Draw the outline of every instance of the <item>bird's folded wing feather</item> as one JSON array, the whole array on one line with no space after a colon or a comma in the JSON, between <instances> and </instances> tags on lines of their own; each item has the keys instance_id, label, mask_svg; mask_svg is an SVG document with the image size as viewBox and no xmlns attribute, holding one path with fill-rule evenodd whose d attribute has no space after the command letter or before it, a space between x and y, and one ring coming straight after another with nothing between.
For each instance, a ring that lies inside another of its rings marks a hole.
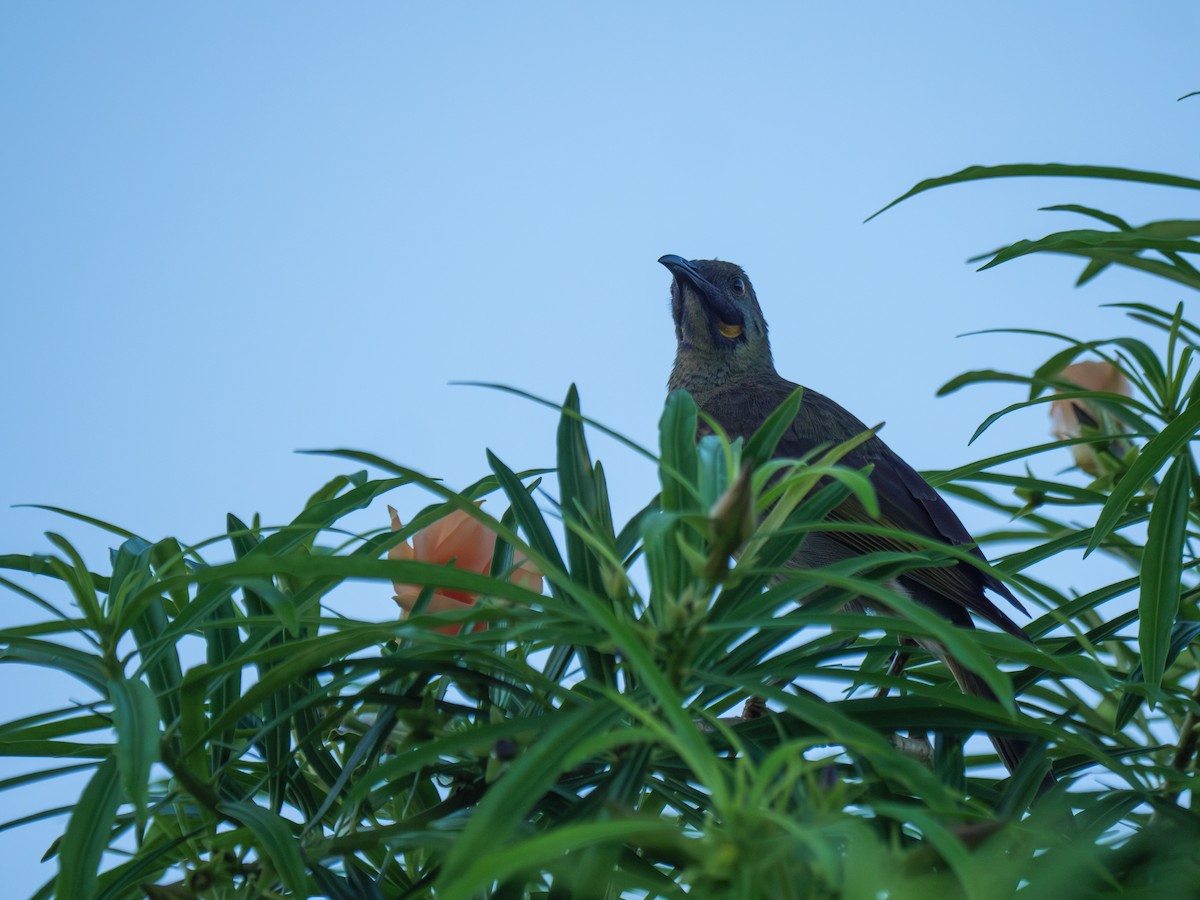
<instances>
[{"instance_id":1,"label":"bird's folded wing feather","mask_svg":"<svg viewBox=\"0 0 1200 900\"><path fill-rule=\"evenodd\" d=\"M951 545L969 546L969 551L986 565L986 560L957 516L935 489L881 440L874 437L845 455L841 464L856 468L872 465L871 479L880 505L880 518L874 521L855 499L846 500L828 519L841 523L881 525L937 539ZM963 562L956 565L913 570L907 577L937 594L985 618L1011 634L1025 637L1019 626L986 597L983 587L992 589L1025 613L1017 598L992 574ZM780 443L776 456L798 458L821 446L832 446L867 431L867 426L835 402L816 391L805 389L800 413ZM770 412L789 395L796 386L782 379L765 391L761 385L753 392L729 391L710 398L705 407L732 434L748 437ZM858 553L912 551L919 549L917 545L884 535L841 531L828 534ZM747 407L747 393L754 398Z\"/></svg>"}]
</instances>

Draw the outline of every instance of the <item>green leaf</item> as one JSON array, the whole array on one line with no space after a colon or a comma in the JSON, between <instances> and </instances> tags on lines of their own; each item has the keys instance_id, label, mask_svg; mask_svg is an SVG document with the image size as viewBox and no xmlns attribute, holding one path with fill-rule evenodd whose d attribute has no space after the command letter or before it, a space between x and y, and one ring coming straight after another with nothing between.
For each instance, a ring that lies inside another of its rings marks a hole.
<instances>
[{"instance_id":1,"label":"green leaf","mask_svg":"<svg viewBox=\"0 0 1200 900\"><path fill-rule=\"evenodd\" d=\"M793 392L770 414L746 444L742 457L757 465L773 458L779 442L791 427L801 408L804 390L802 386L797 386Z\"/></svg>"},{"instance_id":2,"label":"green leaf","mask_svg":"<svg viewBox=\"0 0 1200 900\"><path fill-rule=\"evenodd\" d=\"M17 662L53 668L73 676L101 694L105 694L107 683L102 657L51 642L17 636L11 634L0 634L0 662Z\"/></svg>"},{"instance_id":3,"label":"green leaf","mask_svg":"<svg viewBox=\"0 0 1200 900\"><path fill-rule=\"evenodd\" d=\"M972 443L985 433L990 426L1000 419L1015 411L1058 401L1083 400L1093 400L1114 407L1132 406L1142 408L1148 415L1153 412L1137 402L1110 392L1096 391L1063 391L1052 395L1046 395L1012 404L1001 410L992 413L979 425L967 443Z\"/></svg>"},{"instance_id":4,"label":"green leaf","mask_svg":"<svg viewBox=\"0 0 1200 900\"><path fill-rule=\"evenodd\" d=\"M1200 274L1173 251L1166 249L1161 251L1171 262L1141 256L1137 251L1121 249L1093 247L1089 248L1075 248L1060 246L1049 252L1086 258L1094 262L1121 266L1154 275L1196 289L1200 289Z\"/></svg>"},{"instance_id":5,"label":"green leaf","mask_svg":"<svg viewBox=\"0 0 1200 900\"><path fill-rule=\"evenodd\" d=\"M1035 240L1021 240L995 253L990 261L981 267L980 272L1024 255L1040 252L1069 253L1088 256L1092 250L1111 251L1127 251L1156 250L1161 252L1194 253L1200 252L1200 243L1184 238L1159 237L1139 232L1089 230L1085 229L1054 233Z\"/></svg>"},{"instance_id":6,"label":"green leaf","mask_svg":"<svg viewBox=\"0 0 1200 900\"><path fill-rule=\"evenodd\" d=\"M67 563L54 557L49 560L50 567L63 582L69 586L77 604L89 626L95 632L103 631L104 624L104 615L97 597L97 591L102 588L96 582L79 553L71 543L61 536L48 531L47 538L68 557Z\"/></svg>"},{"instance_id":7,"label":"green leaf","mask_svg":"<svg viewBox=\"0 0 1200 900\"><path fill-rule=\"evenodd\" d=\"M661 511L660 497L656 495L650 502L636 513L622 528L616 539L616 547L618 555L623 558L629 557L639 541L643 522L649 517Z\"/></svg>"},{"instance_id":8,"label":"green leaf","mask_svg":"<svg viewBox=\"0 0 1200 900\"><path fill-rule=\"evenodd\" d=\"M349 475L338 475L325 484L317 491L313 493L305 504L305 509L310 509L318 504L335 498L346 487L358 488L363 486L368 481L368 472L364 469Z\"/></svg>"},{"instance_id":9,"label":"green leaf","mask_svg":"<svg viewBox=\"0 0 1200 900\"><path fill-rule=\"evenodd\" d=\"M206 664L214 668L238 656L242 646L239 630L236 624L237 611L232 600L232 589L218 586L212 610L207 618L203 632L206 644ZM209 697L210 714L213 721L222 718L226 709L235 703L242 694L242 669L238 666L224 673L218 680ZM224 733L215 736L211 744L211 771L221 771L233 752L236 723L231 723ZM202 708L205 697L202 692L195 700ZM198 592L197 603L201 599ZM199 690L207 690L207 685Z\"/></svg>"},{"instance_id":10,"label":"green leaf","mask_svg":"<svg viewBox=\"0 0 1200 900\"><path fill-rule=\"evenodd\" d=\"M985 472L967 476L961 480L987 484L995 484L1026 491L1039 493L1045 496L1047 502L1080 504L1101 506L1106 498L1105 494L1099 491L1058 481L1041 479L1025 475Z\"/></svg>"},{"instance_id":11,"label":"green leaf","mask_svg":"<svg viewBox=\"0 0 1200 900\"><path fill-rule=\"evenodd\" d=\"M263 675L217 718L212 720L206 740L237 722L245 715L254 711L259 704L305 675L313 674L323 666L371 646L380 644L394 636L394 625L366 625L338 633L331 633L262 651L255 657L268 664L262 666ZM286 716L286 710L281 703L274 713L279 716ZM242 665L241 661L235 660L221 668ZM281 760L272 759L270 763L279 764Z\"/></svg>"},{"instance_id":12,"label":"green leaf","mask_svg":"<svg viewBox=\"0 0 1200 900\"><path fill-rule=\"evenodd\" d=\"M59 871L55 885L55 895L60 898L92 898L95 894L98 871L103 853L108 845L121 798L121 787L117 761L110 757L101 763L85 788L68 822L59 850Z\"/></svg>"},{"instance_id":13,"label":"green leaf","mask_svg":"<svg viewBox=\"0 0 1200 900\"><path fill-rule=\"evenodd\" d=\"M949 395L966 386L979 383L1009 383L1028 384L1038 388L1038 382L1029 376L998 371L999 370L970 370L949 380L938 389L936 395L940 397Z\"/></svg>"},{"instance_id":14,"label":"green leaf","mask_svg":"<svg viewBox=\"0 0 1200 900\"><path fill-rule=\"evenodd\" d=\"M272 619L271 612L275 613L294 639L298 634L298 615L293 602L275 587L273 577L239 579L248 615L248 643L255 646L274 647L284 641L284 635ZM288 680L278 685L278 693L270 693L262 698L261 717L271 725L263 741L262 751L268 770L268 791L271 808L276 811L282 808L285 798L287 777L292 755L290 719L280 714L289 704L292 682ZM255 560L281 561L296 558L299 554L289 552L308 530L281 532L261 540L256 529L249 528L234 513L227 515L227 533L239 563ZM260 657L254 661L259 675L258 688L270 683L269 672L271 663ZM273 546L265 543L275 537Z\"/></svg>"},{"instance_id":15,"label":"green leaf","mask_svg":"<svg viewBox=\"0 0 1200 900\"><path fill-rule=\"evenodd\" d=\"M921 472L924 478L937 490L951 490L955 488L954 482L960 481L980 472L1006 463L1031 457L1049 451L1055 451L1078 444L1095 443L1101 440L1110 440L1122 435L1108 435L1095 438L1080 438L1063 441L1054 441L1010 451L972 462L951 470L937 470Z\"/></svg>"},{"instance_id":16,"label":"green leaf","mask_svg":"<svg viewBox=\"0 0 1200 900\"><path fill-rule=\"evenodd\" d=\"M109 594L109 602L114 611L115 629L120 634L127 628L133 635L143 659L144 671L154 694L158 699L162 721L173 722L178 713L177 701L182 672L175 641L155 646L160 637L169 629L173 603L160 595L137 604L140 613L130 620L120 612L127 609L132 598L144 592L143 596L151 596L145 589L154 580L150 562L156 548L140 538L130 538L121 545L113 556L113 569ZM150 647L156 647L151 659L147 657Z\"/></svg>"},{"instance_id":17,"label":"green leaf","mask_svg":"<svg viewBox=\"0 0 1200 900\"><path fill-rule=\"evenodd\" d=\"M650 461L656 461L657 457L648 449L635 442L620 432L598 421L586 416L580 415L580 421ZM453 385L480 387L505 393L525 399L554 410L562 411L562 407L554 401L502 384L486 382L464 381L460 382L449 382Z\"/></svg>"},{"instance_id":18,"label":"green leaf","mask_svg":"<svg viewBox=\"0 0 1200 900\"><path fill-rule=\"evenodd\" d=\"M649 575L650 587L649 596L650 610L658 622L663 622L673 598L677 598L687 577L684 565L680 563L677 543L674 538L679 514L665 511L653 511L639 519L640 535L645 563Z\"/></svg>"},{"instance_id":19,"label":"green leaf","mask_svg":"<svg viewBox=\"0 0 1200 900\"><path fill-rule=\"evenodd\" d=\"M1133 231L1160 237L1183 237L1200 235L1200 220L1194 219L1170 219L1150 222L1140 226Z\"/></svg>"},{"instance_id":20,"label":"green leaf","mask_svg":"<svg viewBox=\"0 0 1200 900\"><path fill-rule=\"evenodd\" d=\"M90 762L78 763L51 769L39 770L0 780L0 792L45 780L94 768L96 763Z\"/></svg>"},{"instance_id":21,"label":"green leaf","mask_svg":"<svg viewBox=\"0 0 1200 900\"><path fill-rule=\"evenodd\" d=\"M1088 351L1095 351L1106 361L1121 368L1125 374L1137 380L1136 373L1128 371L1116 360L1111 359L1099 350L1108 346L1116 346L1124 350L1138 362L1152 383L1160 387L1165 381L1165 374L1157 355L1143 342L1127 338L1113 338L1115 339L1078 342L1053 355L1036 370L1031 381L1031 400L1049 385L1062 390L1078 389L1082 387L1071 380L1064 371L1077 357ZM1134 405L1121 395L1115 395L1112 409L1119 415L1122 410L1121 404ZM1121 416L1135 428L1141 427L1136 418ZM1149 414L1153 413L1142 404L1135 404ZM1152 398L1155 392L1147 389L1146 394Z\"/></svg>"},{"instance_id":22,"label":"green leaf","mask_svg":"<svg viewBox=\"0 0 1200 900\"><path fill-rule=\"evenodd\" d=\"M85 743L45 740L0 739L0 756L15 757L45 757L57 759L103 759L111 756L112 743Z\"/></svg>"},{"instance_id":23,"label":"green leaf","mask_svg":"<svg viewBox=\"0 0 1200 900\"><path fill-rule=\"evenodd\" d=\"M1191 500L1191 484L1192 466L1190 455L1185 453L1177 457L1165 476L1150 513L1146 546L1142 564L1139 606L1139 642L1146 683L1156 688L1160 685L1166 666L1172 631L1179 608L1182 569L1181 561L1186 535L1188 511Z\"/></svg>"},{"instance_id":24,"label":"green leaf","mask_svg":"<svg viewBox=\"0 0 1200 900\"><path fill-rule=\"evenodd\" d=\"M1190 621L1178 621L1173 627L1165 661L1165 668L1169 668L1184 648L1194 641L1200 634L1200 622ZM1120 700L1114 722L1114 730L1119 732L1127 726L1146 698L1140 694L1126 689ZM1127 686L1133 686L1145 683L1143 660L1140 659L1131 671L1127 680Z\"/></svg>"},{"instance_id":25,"label":"green leaf","mask_svg":"<svg viewBox=\"0 0 1200 900\"><path fill-rule=\"evenodd\" d=\"M249 605L253 596L254 602L253 615L272 615L284 629L281 633L275 625L264 626L272 635L271 643L277 643L284 640L297 637L300 633L300 613L293 597L276 587L270 579L262 579L248 578L240 582ZM300 556L307 551L290 551L293 555ZM280 575L287 574L285 569Z\"/></svg>"},{"instance_id":26,"label":"green leaf","mask_svg":"<svg viewBox=\"0 0 1200 900\"><path fill-rule=\"evenodd\" d=\"M71 627L80 637L99 650L99 643L86 628L86 623L81 619L72 618L41 596L14 582L7 578L0 577L0 586L15 594L32 602L55 618L67 623L72 623ZM39 557L11 556L0 556L0 568L19 568L10 564L20 561L33 566L40 566ZM44 574L35 569L35 574Z\"/></svg>"},{"instance_id":27,"label":"green leaf","mask_svg":"<svg viewBox=\"0 0 1200 900\"><path fill-rule=\"evenodd\" d=\"M69 815L75 808L75 804L50 808L9 820L0 823L0 833L34 823L61 816ZM47 851L42 860L43 862L57 855L61 847L61 837ZM85 766L89 768L94 767L94 763L89 763Z\"/></svg>"},{"instance_id":28,"label":"green leaf","mask_svg":"<svg viewBox=\"0 0 1200 900\"><path fill-rule=\"evenodd\" d=\"M155 895L153 882L159 881L170 867L186 854L185 846L198 836L193 832L169 839L149 840L143 843L134 857L127 862L107 870L99 877L99 890L94 900L123 900L135 896L133 891L138 888L145 893L146 900L195 900L194 896L172 886L161 887L162 893Z\"/></svg>"},{"instance_id":29,"label":"green leaf","mask_svg":"<svg viewBox=\"0 0 1200 900\"><path fill-rule=\"evenodd\" d=\"M833 586L842 587L882 606L891 609L900 617L923 628L927 634L934 636L957 662L980 677L996 696L997 701L1010 713L1016 711L1012 685L1007 676L998 669L994 660L980 648L976 632L955 626L938 614L898 592L881 585L867 584L838 572L844 570L840 566L830 565L813 572L812 577ZM860 560L850 560L851 565L860 564ZM897 554L902 561L908 554ZM886 558L887 554L872 554Z\"/></svg>"},{"instance_id":30,"label":"green leaf","mask_svg":"<svg viewBox=\"0 0 1200 900\"><path fill-rule=\"evenodd\" d=\"M62 516L89 524L125 539L137 537L134 533L121 527L87 515L52 505L34 504L15 504L15 508L27 508L38 509L54 513Z\"/></svg>"},{"instance_id":31,"label":"green leaf","mask_svg":"<svg viewBox=\"0 0 1200 900\"><path fill-rule=\"evenodd\" d=\"M1143 342L1132 338L1115 338L1102 343L1117 347L1129 354L1142 370L1143 375L1156 390L1160 398L1165 397L1168 388L1166 373L1158 356L1153 349ZM1120 367L1124 373L1132 378L1136 376L1136 371L1126 364ZM1152 398L1153 393L1148 392Z\"/></svg>"},{"instance_id":32,"label":"green leaf","mask_svg":"<svg viewBox=\"0 0 1200 900\"><path fill-rule=\"evenodd\" d=\"M149 563L152 545L140 537L133 537L124 541L112 555L112 572L107 593L109 606L118 614L128 598L143 586L152 578ZM120 616L114 615L118 622Z\"/></svg>"},{"instance_id":33,"label":"green leaf","mask_svg":"<svg viewBox=\"0 0 1200 900\"><path fill-rule=\"evenodd\" d=\"M764 695L780 704L805 725L827 736L834 742L843 746L877 772L913 790L927 802L935 812L950 809L948 791L927 768L910 758L894 751L886 737L847 714L851 706L845 703L834 704L787 693L773 687L763 690Z\"/></svg>"},{"instance_id":34,"label":"green leaf","mask_svg":"<svg viewBox=\"0 0 1200 900\"><path fill-rule=\"evenodd\" d=\"M122 678L110 682L110 696L113 706L113 717L117 740L114 752L126 796L133 802L140 822L145 821L149 792L149 781L152 765L158 761L160 735L158 706L153 691L141 680Z\"/></svg>"},{"instance_id":35,"label":"green leaf","mask_svg":"<svg viewBox=\"0 0 1200 900\"><path fill-rule=\"evenodd\" d=\"M180 715L178 723L179 764L188 768L197 780L207 783L213 771L219 770L235 744L233 739L234 733L232 728L212 741L212 766L205 755L205 742L203 738L209 720L205 713L206 700L210 682L211 667L206 663L189 668L180 691ZM213 719L219 715L214 711Z\"/></svg>"},{"instance_id":36,"label":"green leaf","mask_svg":"<svg viewBox=\"0 0 1200 900\"><path fill-rule=\"evenodd\" d=\"M494 881L507 879L525 872L534 873L555 862L565 859L579 865L573 852L600 845L626 846L644 841L654 845L686 844L686 839L669 823L648 817L560 824L514 845L495 849L484 848L483 852L467 860L465 867L436 895L445 900L469 900ZM582 874L576 869L567 880L578 892L571 896L606 896L602 885L577 883Z\"/></svg>"},{"instance_id":37,"label":"green leaf","mask_svg":"<svg viewBox=\"0 0 1200 900\"><path fill-rule=\"evenodd\" d=\"M245 535L240 538L258 546L253 548L259 553L276 555L300 547L310 546L316 533L351 512L368 507L375 498L388 491L411 482L411 478L402 476L395 478L368 481L340 495L312 503L299 513L288 527L255 542L252 535ZM241 555L249 552L249 546Z\"/></svg>"},{"instance_id":38,"label":"green leaf","mask_svg":"<svg viewBox=\"0 0 1200 900\"><path fill-rule=\"evenodd\" d=\"M282 817L249 801L225 801L217 805L218 812L245 827L255 836L260 851L270 859L276 871L289 890L303 896L308 896L309 883L302 852L291 823Z\"/></svg>"},{"instance_id":39,"label":"green leaf","mask_svg":"<svg viewBox=\"0 0 1200 900\"><path fill-rule=\"evenodd\" d=\"M560 774L588 757L596 740L619 743L619 736L611 731L620 714L620 708L597 700L584 707L554 714L556 721L530 750L521 755L501 780L492 786L471 817L442 867L442 876L449 892L480 887L465 880L469 864L484 853L510 841L518 825L532 806L554 783Z\"/></svg>"},{"instance_id":40,"label":"green leaf","mask_svg":"<svg viewBox=\"0 0 1200 900\"><path fill-rule=\"evenodd\" d=\"M992 178L1017 177L1076 177L1135 182L1200 190L1200 181L1179 176L1115 167L1046 163L1042 164L1012 164L993 166L971 166L950 175L924 180L864 220L869 221L894 206L916 195L938 187Z\"/></svg>"},{"instance_id":41,"label":"green leaf","mask_svg":"<svg viewBox=\"0 0 1200 900\"><path fill-rule=\"evenodd\" d=\"M1073 204L1060 204L1040 208L1040 211L1063 211L1074 212L1100 220L1121 230L1128 231L1134 230L1132 226L1120 217L1094 208Z\"/></svg>"},{"instance_id":42,"label":"green leaf","mask_svg":"<svg viewBox=\"0 0 1200 900\"><path fill-rule=\"evenodd\" d=\"M699 511L693 489L697 479L698 463L696 444L698 416L697 408L691 396L686 391L676 390L668 396L660 422L660 476L662 484L662 508L666 511Z\"/></svg>"},{"instance_id":43,"label":"green leaf","mask_svg":"<svg viewBox=\"0 0 1200 900\"><path fill-rule=\"evenodd\" d=\"M1039 786L1046 783L1049 773L1045 755L1045 740L1036 740L1029 745L1012 776L1004 800L997 809L997 818L1006 819L1020 816L1022 811L1028 808L1037 796Z\"/></svg>"},{"instance_id":44,"label":"green leaf","mask_svg":"<svg viewBox=\"0 0 1200 900\"><path fill-rule=\"evenodd\" d=\"M595 521L600 511L594 470L579 414L579 397L575 385L571 385L564 403L557 434L557 468L560 491L560 505L564 522L568 524L565 540L571 575L594 592L602 592L602 577L596 557L588 548L585 541L570 524L580 525L589 520Z\"/></svg>"},{"instance_id":45,"label":"green leaf","mask_svg":"<svg viewBox=\"0 0 1200 900\"><path fill-rule=\"evenodd\" d=\"M1131 501L1153 478L1160 468L1192 440L1200 426L1200 402L1189 406L1176 418L1165 426L1161 432L1143 446L1137 458L1116 484L1097 520L1092 536L1085 551L1085 557L1098 548L1113 530Z\"/></svg>"},{"instance_id":46,"label":"green leaf","mask_svg":"<svg viewBox=\"0 0 1200 900\"><path fill-rule=\"evenodd\" d=\"M523 530L531 548L543 557L557 570L564 571L566 568L556 543L543 516L519 477L500 460L488 449L487 455L488 463L515 512L517 520Z\"/></svg>"},{"instance_id":47,"label":"green leaf","mask_svg":"<svg viewBox=\"0 0 1200 900\"><path fill-rule=\"evenodd\" d=\"M1089 282L1099 275L1112 264L1110 262L1098 260L1090 260L1076 280L1075 287L1081 287Z\"/></svg>"}]
</instances>

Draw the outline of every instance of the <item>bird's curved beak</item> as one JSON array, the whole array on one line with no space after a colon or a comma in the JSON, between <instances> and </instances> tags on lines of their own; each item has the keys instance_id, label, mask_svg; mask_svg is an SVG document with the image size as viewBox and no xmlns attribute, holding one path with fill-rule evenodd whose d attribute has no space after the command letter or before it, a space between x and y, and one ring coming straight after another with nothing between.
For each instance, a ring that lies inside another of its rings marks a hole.
<instances>
[{"instance_id":1,"label":"bird's curved beak","mask_svg":"<svg viewBox=\"0 0 1200 900\"><path fill-rule=\"evenodd\" d=\"M682 288L686 285L691 287L699 297L707 312L720 323L740 329L744 324L743 314L721 291L704 277L692 262L676 255L668 254L659 258L658 262L671 272L682 293Z\"/></svg>"},{"instance_id":2,"label":"bird's curved beak","mask_svg":"<svg viewBox=\"0 0 1200 900\"><path fill-rule=\"evenodd\" d=\"M660 257L657 261L668 269L677 280L682 279L690 284L702 293L713 291L713 286L702 276L692 262L677 255L668 254Z\"/></svg>"}]
</instances>

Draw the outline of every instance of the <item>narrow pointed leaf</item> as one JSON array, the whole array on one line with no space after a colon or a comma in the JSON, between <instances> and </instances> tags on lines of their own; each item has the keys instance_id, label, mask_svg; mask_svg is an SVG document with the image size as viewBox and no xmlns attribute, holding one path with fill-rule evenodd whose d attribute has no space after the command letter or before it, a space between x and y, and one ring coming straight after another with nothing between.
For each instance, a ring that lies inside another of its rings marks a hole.
<instances>
[{"instance_id":1,"label":"narrow pointed leaf","mask_svg":"<svg viewBox=\"0 0 1200 900\"><path fill-rule=\"evenodd\" d=\"M579 395L573 384L564 402L557 434L557 466L562 514L565 522L577 524L586 518L595 519L598 511L597 488L594 469L587 445L579 410ZM595 555L588 549L585 542L572 528L568 527L565 540L571 575L596 593L601 591L602 578Z\"/></svg>"},{"instance_id":2,"label":"narrow pointed leaf","mask_svg":"<svg viewBox=\"0 0 1200 900\"><path fill-rule=\"evenodd\" d=\"M121 799L121 787L117 762L111 757L102 762L84 789L71 815L59 849L59 872L55 886L55 895L60 898L92 898L95 894L98 871L103 853L107 846Z\"/></svg>"},{"instance_id":3,"label":"narrow pointed leaf","mask_svg":"<svg viewBox=\"0 0 1200 900\"><path fill-rule=\"evenodd\" d=\"M1200 180L1159 173L1115 167L1064 164L1058 163L1012 164L993 166L971 166L950 175L924 180L870 216L867 222L894 206L918 194L938 187L986 179L1010 177L1074 177L1136 182L1189 189L1200 190Z\"/></svg>"},{"instance_id":4,"label":"narrow pointed leaf","mask_svg":"<svg viewBox=\"0 0 1200 900\"><path fill-rule=\"evenodd\" d=\"M121 677L110 684L110 696L113 706L113 719L118 741L114 752L126 796L132 801L140 818L145 818L148 801L151 767L158 761L160 736L158 704L153 692L143 681Z\"/></svg>"},{"instance_id":5,"label":"narrow pointed leaf","mask_svg":"<svg viewBox=\"0 0 1200 900\"><path fill-rule=\"evenodd\" d=\"M1172 464L1155 499L1149 518L1147 542L1142 565L1138 640L1142 659L1145 682L1154 687L1160 686L1167 663L1172 631L1179 608L1182 575L1181 560L1186 534L1188 511L1191 500L1191 457L1186 453L1180 455Z\"/></svg>"},{"instance_id":6,"label":"narrow pointed leaf","mask_svg":"<svg viewBox=\"0 0 1200 900\"><path fill-rule=\"evenodd\" d=\"M519 477L489 450L487 454L489 465L515 512L517 520L525 534L531 548L550 562L553 567L561 571L566 569L557 545L543 515L531 497Z\"/></svg>"},{"instance_id":7,"label":"narrow pointed leaf","mask_svg":"<svg viewBox=\"0 0 1200 900\"><path fill-rule=\"evenodd\" d=\"M101 694L105 693L107 680L105 674L103 661L100 656L47 641L6 634L0 637L0 662L18 662L56 669L73 676Z\"/></svg>"},{"instance_id":8,"label":"narrow pointed leaf","mask_svg":"<svg viewBox=\"0 0 1200 900\"><path fill-rule=\"evenodd\" d=\"M222 814L246 827L255 837L262 852L269 857L280 877L289 890L307 897L308 879L302 853L291 824L282 817L249 801L231 801L218 804L217 809Z\"/></svg>"},{"instance_id":9,"label":"narrow pointed leaf","mask_svg":"<svg viewBox=\"0 0 1200 900\"><path fill-rule=\"evenodd\" d=\"M668 397L660 422L660 469L662 485L662 506L664 510L677 511L699 511L692 495L698 468L696 444L698 414L694 399L685 391L673 391Z\"/></svg>"},{"instance_id":10,"label":"narrow pointed leaf","mask_svg":"<svg viewBox=\"0 0 1200 900\"><path fill-rule=\"evenodd\" d=\"M1183 649L1200 635L1200 622L1190 621L1176 622L1173 629L1165 661L1166 668L1170 667ZM1114 731L1119 732L1125 728L1141 706L1145 699L1141 694L1126 690L1123 694L1119 703L1114 723ZM1131 685L1144 684L1144 663L1140 659L1130 673L1127 684Z\"/></svg>"},{"instance_id":11,"label":"narrow pointed leaf","mask_svg":"<svg viewBox=\"0 0 1200 900\"><path fill-rule=\"evenodd\" d=\"M1168 424L1142 448L1137 458L1115 486L1098 518L1091 538L1085 552L1085 556L1097 549L1110 534L1122 516L1130 502L1144 488L1167 461L1190 442L1200 428L1200 402L1189 406L1175 419Z\"/></svg>"},{"instance_id":12,"label":"narrow pointed leaf","mask_svg":"<svg viewBox=\"0 0 1200 900\"><path fill-rule=\"evenodd\" d=\"M792 425L801 408L803 400L803 386L798 386L767 418L747 442L743 454L744 458L754 463L761 463L773 457L780 441Z\"/></svg>"},{"instance_id":13,"label":"narrow pointed leaf","mask_svg":"<svg viewBox=\"0 0 1200 900\"><path fill-rule=\"evenodd\" d=\"M1161 237L1138 232L1108 231L1085 229L1054 233L1036 240L1020 240L997 252L979 271L988 269L1024 255L1041 252L1068 253L1086 255L1094 251L1125 252L1137 252L1143 250L1156 250L1161 252L1188 253L1200 253L1200 243L1185 238Z\"/></svg>"},{"instance_id":14,"label":"narrow pointed leaf","mask_svg":"<svg viewBox=\"0 0 1200 900\"><path fill-rule=\"evenodd\" d=\"M1077 213L1097 219L1125 231L1132 231L1133 227L1121 217L1090 207L1074 204L1061 204L1043 207L1039 211L1064 211Z\"/></svg>"},{"instance_id":15,"label":"narrow pointed leaf","mask_svg":"<svg viewBox=\"0 0 1200 900\"><path fill-rule=\"evenodd\" d=\"M529 752L521 756L505 776L492 787L481 802L446 860L442 875L448 887L455 883L461 888L478 886L465 884L459 879L470 862L502 842L507 843L531 806L552 786L561 773L579 760L580 748L611 729L620 714L619 708L598 702L587 707L555 714L556 721Z\"/></svg>"}]
</instances>

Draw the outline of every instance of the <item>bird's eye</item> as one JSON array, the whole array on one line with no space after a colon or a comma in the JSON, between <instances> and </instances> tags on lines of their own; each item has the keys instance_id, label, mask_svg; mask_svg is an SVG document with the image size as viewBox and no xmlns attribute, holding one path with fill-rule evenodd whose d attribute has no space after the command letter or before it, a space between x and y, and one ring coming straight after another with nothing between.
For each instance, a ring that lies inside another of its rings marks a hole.
<instances>
[{"instance_id":1,"label":"bird's eye","mask_svg":"<svg viewBox=\"0 0 1200 900\"><path fill-rule=\"evenodd\" d=\"M744 293L745 289L745 281L739 276L734 279L732 283L732 287L735 293L740 294Z\"/></svg>"}]
</instances>

